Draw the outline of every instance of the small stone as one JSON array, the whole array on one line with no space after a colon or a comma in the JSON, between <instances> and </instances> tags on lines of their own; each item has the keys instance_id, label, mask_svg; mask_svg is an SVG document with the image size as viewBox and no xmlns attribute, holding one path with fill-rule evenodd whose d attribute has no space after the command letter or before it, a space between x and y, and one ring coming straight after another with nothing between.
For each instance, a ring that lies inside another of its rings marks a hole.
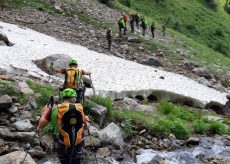
<instances>
[{"instance_id":1,"label":"small stone","mask_svg":"<svg viewBox=\"0 0 230 164\"><path fill-rule=\"evenodd\" d=\"M105 147L103 148L99 148L96 153L97 155L103 157L104 158L111 155L111 150L110 152L109 148Z\"/></svg>"},{"instance_id":2,"label":"small stone","mask_svg":"<svg viewBox=\"0 0 230 164\"><path fill-rule=\"evenodd\" d=\"M34 127L30 122L31 121L27 119L25 120L21 120L16 122L11 126L17 129L18 131L22 131L27 132L32 131Z\"/></svg>"},{"instance_id":3,"label":"small stone","mask_svg":"<svg viewBox=\"0 0 230 164\"><path fill-rule=\"evenodd\" d=\"M165 77L161 76L160 75L159 79L165 79Z\"/></svg>"},{"instance_id":4,"label":"small stone","mask_svg":"<svg viewBox=\"0 0 230 164\"><path fill-rule=\"evenodd\" d=\"M187 147L188 146L191 145L195 146L193 145L199 145L200 141L200 138L196 137L190 137L186 142Z\"/></svg>"},{"instance_id":5,"label":"small stone","mask_svg":"<svg viewBox=\"0 0 230 164\"><path fill-rule=\"evenodd\" d=\"M13 106L7 109L11 114L12 112L12 114L17 112L18 108L15 106Z\"/></svg>"},{"instance_id":6,"label":"small stone","mask_svg":"<svg viewBox=\"0 0 230 164\"><path fill-rule=\"evenodd\" d=\"M0 97L0 109L3 109L8 108L12 106L12 100L10 96L8 95L4 95Z\"/></svg>"}]
</instances>

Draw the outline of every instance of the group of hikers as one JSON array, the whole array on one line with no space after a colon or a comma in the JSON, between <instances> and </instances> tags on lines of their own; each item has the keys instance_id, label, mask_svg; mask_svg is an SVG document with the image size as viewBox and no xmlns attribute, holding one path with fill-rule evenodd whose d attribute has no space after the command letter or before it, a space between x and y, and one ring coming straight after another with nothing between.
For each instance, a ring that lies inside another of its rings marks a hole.
<instances>
[{"instance_id":1,"label":"group of hikers","mask_svg":"<svg viewBox=\"0 0 230 164\"><path fill-rule=\"evenodd\" d=\"M77 61L73 59L69 61L69 66L67 69L59 70L55 70L53 67L53 63L51 64L51 68L53 72L58 73L65 74L65 79L64 84L59 96L59 100L56 104L54 100L44 107L43 108L43 113L39 121L38 130L39 131L48 125L48 123L51 123L53 130L53 134L54 140L57 144L57 152L59 159L62 164L80 164L82 160L82 149L84 145L84 131L89 129L90 126L89 119L85 114L83 107L82 99L83 99L84 90L81 85L81 75L91 75L91 73L79 69Z\"/></svg>"},{"instance_id":2,"label":"group of hikers","mask_svg":"<svg viewBox=\"0 0 230 164\"><path fill-rule=\"evenodd\" d=\"M142 30L142 33L144 37L146 33L147 28L148 30L148 25L153 39L155 36L155 23L153 20L150 26L149 25L147 21L144 17L140 17L138 13L134 14L131 14L129 17L127 14L121 13L121 17L119 19L117 23L118 23L119 33L119 37L123 36L122 35L122 29L124 34L125 35L126 35L127 27L128 20L130 23L131 33L134 33L135 31L135 26L138 30L141 26ZM113 29L109 28L106 33L106 37L108 42L108 46L109 50L111 50L112 40L112 30ZM166 23L164 20L162 23L162 33L164 37L166 33Z\"/></svg>"}]
</instances>

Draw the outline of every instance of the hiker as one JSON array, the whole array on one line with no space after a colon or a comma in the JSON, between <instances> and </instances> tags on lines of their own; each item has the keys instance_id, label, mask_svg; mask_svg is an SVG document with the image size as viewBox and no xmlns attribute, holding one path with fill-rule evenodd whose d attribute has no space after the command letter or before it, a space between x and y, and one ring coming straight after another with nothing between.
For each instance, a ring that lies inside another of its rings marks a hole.
<instances>
[{"instance_id":1,"label":"hiker","mask_svg":"<svg viewBox=\"0 0 230 164\"><path fill-rule=\"evenodd\" d=\"M126 31L127 31L127 25L128 19L128 15L124 14L122 14L123 18L124 18L124 22Z\"/></svg>"},{"instance_id":2,"label":"hiker","mask_svg":"<svg viewBox=\"0 0 230 164\"><path fill-rule=\"evenodd\" d=\"M162 30L163 36L165 36L166 30L166 22L164 20L162 23Z\"/></svg>"},{"instance_id":3,"label":"hiker","mask_svg":"<svg viewBox=\"0 0 230 164\"><path fill-rule=\"evenodd\" d=\"M77 92L73 89L65 89L61 94L63 102L49 108L48 106L43 107L43 113L39 121L38 131L44 128L48 125L50 121L53 128L54 140L58 144L57 151L58 157L61 163L62 164L81 164L82 152L82 148L84 144L83 140L84 138L83 131L85 127L89 128L90 124L89 123L89 117L85 116L82 104L78 103L75 103L76 96Z\"/></svg>"},{"instance_id":4,"label":"hiker","mask_svg":"<svg viewBox=\"0 0 230 164\"><path fill-rule=\"evenodd\" d=\"M226 97L228 100L225 104L223 108L223 110L224 114L228 116L229 118L230 116L230 95L229 93Z\"/></svg>"},{"instance_id":5,"label":"hiker","mask_svg":"<svg viewBox=\"0 0 230 164\"><path fill-rule=\"evenodd\" d=\"M108 42L108 47L111 52L112 38L112 30L113 29L109 28L106 33L106 37Z\"/></svg>"},{"instance_id":6,"label":"hiker","mask_svg":"<svg viewBox=\"0 0 230 164\"><path fill-rule=\"evenodd\" d=\"M144 17L143 19L142 17L141 21L141 25L143 32L143 36L145 36L145 34L147 26L147 22Z\"/></svg>"},{"instance_id":7,"label":"hiker","mask_svg":"<svg viewBox=\"0 0 230 164\"><path fill-rule=\"evenodd\" d=\"M134 17L135 17L135 20L137 29L139 29L139 22L140 18L138 13L136 13Z\"/></svg>"},{"instance_id":8,"label":"hiker","mask_svg":"<svg viewBox=\"0 0 230 164\"><path fill-rule=\"evenodd\" d=\"M131 32L134 33L134 25L135 21L135 17L132 13L130 20L130 22Z\"/></svg>"},{"instance_id":9,"label":"hiker","mask_svg":"<svg viewBox=\"0 0 230 164\"><path fill-rule=\"evenodd\" d=\"M77 102L81 102L82 99L82 95L84 95L85 90L86 89L82 87L82 75L91 75L91 72L87 72L78 68L78 64L76 60L72 59L69 62L69 67L66 69L58 70L54 70L55 73L58 73L65 74L65 79L62 90L63 89L69 88L74 89L77 91Z\"/></svg>"},{"instance_id":10,"label":"hiker","mask_svg":"<svg viewBox=\"0 0 230 164\"><path fill-rule=\"evenodd\" d=\"M126 33L126 29L124 19L122 16L118 21L119 31L119 37L121 37L121 32L123 28L124 30L124 36Z\"/></svg>"},{"instance_id":11,"label":"hiker","mask_svg":"<svg viewBox=\"0 0 230 164\"><path fill-rule=\"evenodd\" d=\"M154 33L155 29L155 25L154 21L153 21L150 27L150 31L151 31L153 39L155 37Z\"/></svg>"}]
</instances>

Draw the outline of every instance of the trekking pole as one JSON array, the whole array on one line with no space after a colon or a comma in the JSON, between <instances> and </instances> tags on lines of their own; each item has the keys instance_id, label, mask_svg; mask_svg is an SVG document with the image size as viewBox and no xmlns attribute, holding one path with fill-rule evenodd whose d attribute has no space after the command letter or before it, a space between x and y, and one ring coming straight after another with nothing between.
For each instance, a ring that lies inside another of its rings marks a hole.
<instances>
[{"instance_id":1,"label":"trekking pole","mask_svg":"<svg viewBox=\"0 0 230 164\"><path fill-rule=\"evenodd\" d=\"M30 146L34 141L36 135L38 131L38 128L37 128L33 137L30 143L29 142L29 146L30 148ZM26 158L29 150L29 148L28 148L26 152L26 154L21 164L24 164Z\"/></svg>"},{"instance_id":2,"label":"trekking pole","mask_svg":"<svg viewBox=\"0 0 230 164\"><path fill-rule=\"evenodd\" d=\"M97 157L96 158L95 148L93 144L90 132L88 127L87 126L88 133L90 137L91 144L94 152L94 156L95 158L96 164L98 164Z\"/></svg>"},{"instance_id":3,"label":"trekking pole","mask_svg":"<svg viewBox=\"0 0 230 164\"><path fill-rule=\"evenodd\" d=\"M95 88L94 88L91 76L91 74L89 74L89 75L91 82L91 86L93 90L94 95L95 97Z\"/></svg>"}]
</instances>

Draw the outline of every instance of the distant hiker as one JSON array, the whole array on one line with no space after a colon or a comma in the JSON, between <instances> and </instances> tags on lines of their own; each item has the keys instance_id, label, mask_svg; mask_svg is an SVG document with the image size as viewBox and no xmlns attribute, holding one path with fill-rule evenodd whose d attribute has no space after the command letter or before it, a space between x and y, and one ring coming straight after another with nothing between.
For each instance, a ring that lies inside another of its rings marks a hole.
<instances>
[{"instance_id":1,"label":"distant hiker","mask_svg":"<svg viewBox=\"0 0 230 164\"><path fill-rule=\"evenodd\" d=\"M150 27L150 29L153 39L155 37L154 33L155 29L155 25L154 21L153 21Z\"/></svg>"},{"instance_id":2,"label":"distant hiker","mask_svg":"<svg viewBox=\"0 0 230 164\"><path fill-rule=\"evenodd\" d=\"M134 17L135 17L135 20L137 29L139 29L139 22L140 18L138 13L136 13Z\"/></svg>"},{"instance_id":3,"label":"distant hiker","mask_svg":"<svg viewBox=\"0 0 230 164\"><path fill-rule=\"evenodd\" d=\"M119 35L121 38L121 32L123 28L124 30L124 34L126 34L126 29L124 19L122 16L118 21L119 31Z\"/></svg>"},{"instance_id":4,"label":"distant hiker","mask_svg":"<svg viewBox=\"0 0 230 164\"><path fill-rule=\"evenodd\" d=\"M166 30L166 22L164 20L162 23L162 30L163 36L165 36Z\"/></svg>"},{"instance_id":5,"label":"distant hiker","mask_svg":"<svg viewBox=\"0 0 230 164\"><path fill-rule=\"evenodd\" d=\"M141 25L143 33L143 36L145 36L145 34L147 26L147 22L144 17L143 19L142 17L141 21Z\"/></svg>"},{"instance_id":6,"label":"distant hiker","mask_svg":"<svg viewBox=\"0 0 230 164\"><path fill-rule=\"evenodd\" d=\"M108 42L108 47L111 52L112 38L112 32L111 28L109 28L106 33L106 38Z\"/></svg>"},{"instance_id":7,"label":"distant hiker","mask_svg":"<svg viewBox=\"0 0 230 164\"><path fill-rule=\"evenodd\" d=\"M125 26L126 32L127 30L127 25L128 19L128 15L124 14L122 15L124 19Z\"/></svg>"},{"instance_id":8,"label":"distant hiker","mask_svg":"<svg viewBox=\"0 0 230 164\"><path fill-rule=\"evenodd\" d=\"M130 20L130 22L131 32L134 33L134 27L135 21L135 17L132 13Z\"/></svg>"},{"instance_id":9,"label":"distant hiker","mask_svg":"<svg viewBox=\"0 0 230 164\"><path fill-rule=\"evenodd\" d=\"M5 33L3 33L0 29L0 41L2 41L8 46L12 46L15 44L13 43L8 40L8 38Z\"/></svg>"},{"instance_id":10,"label":"distant hiker","mask_svg":"<svg viewBox=\"0 0 230 164\"><path fill-rule=\"evenodd\" d=\"M223 113L227 116L230 117L230 95L229 93L226 97L228 100L225 104L223 109Z\"/></svg>"},{"instance_id":11,"label":"distant hiker","mask_svg":"<svg viewBox=\"0 0 230 164\"><path fill-rule=\"evenodd\" d=\"M83 131L85 127L89 128L90 124L89 123L89 117L85 116L82 104L78 103L75 103L76 99L76 91L72 89L65 89L61 94L63 102L56 105L50 107L49 105L43 108L43 113L39 121L38 129L42 129L46 127L50 121L53 129L54 141L58 143L57 154L61 164L81 164L82 158L82 148L84 144L83 139L84 141Z\"/></svg>"},{"instance_id":12,"label":"distant hiker","mask_svg":"<svg viewBox=\"0 0 230 164\"><path fill-rule=\"evenodd\" d=\"M54 70L54 72L58 73L65 74L65 80L63 85L63 89L69 88L74 89L77 91L77 102L81 102L82 98L81 96L84 94L85 90L82 85L82 75L89 75L92 73L81 70L78 68L78 64L76 60L73 59L69 61L69 67L66 69L58 70Z\"/></svg>"}]
</instances>

